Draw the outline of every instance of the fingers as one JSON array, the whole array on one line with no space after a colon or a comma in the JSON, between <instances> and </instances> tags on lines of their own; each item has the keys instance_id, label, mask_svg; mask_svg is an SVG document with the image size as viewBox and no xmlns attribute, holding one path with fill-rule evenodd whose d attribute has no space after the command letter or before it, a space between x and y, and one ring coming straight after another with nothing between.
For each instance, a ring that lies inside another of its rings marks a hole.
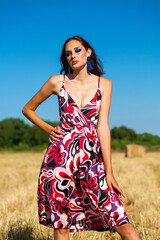
<instances>
[{"instance_id":1,"label":"fingers","mask_svg":"<svg viewBox=\"0 0 160 240\"><path fill-rule=\"evenodd\" d=\"M120 199L121 195L126 198L126 197L122 190L119 186L115 179L113 178L109 179L108 178L107 183L109 188L111 192L115 192L113 191L116 190L119 197Z\"/></svg>"},{"instance_id":2,"label":"fingers","mask_svg":"<svg viewBox=\"0 0 160 240\"><path fill-rule=\"evenodd\" d=\"M121 195L126 198L126 197L121 188L117 185L113 187L117 190L117 193L120 199Z\"/></svg>"},{"instance_id":3,"label":"fingers","mask_svg":"<svg viewBox=\"0 0 160 240\"><path fill-rule=\"evenodd\" d=\"M107 183L109 188L111 192L113 192L113 188L111 183L107 182L109 183Z\"/></svg>"},{"instance_id":4,"label":"fingers","mask_svg":"<svg viewBox=\"0 0 160 240\"><path fill-rule=\"evenodd\" d=\"M119 186L117 189L119 193L118 195L121 195L126 198L126 197L121 188Z\"/></svg>"},{"instance_id":5,"label":"fingers","mask_svg":"<svg viewBox=\"0 0 160 240\"><path fill-rule=\"evenodd\" d=\"M49 137L49 142L52 143L53 143L53 141L51 137Z\"/></svg>"},{"instance_id":6,"label":"fingers","mask_svg":"<svg viewBox=\"0 0 160 240\"><path fill-rule=\"evenodd\" d=\"M65 132L61 130L60 126L56 126L54 129L54 131L52 130L54 132L56 132L60 134L64 134Z\"/></svg>"},{"instance_id":7,"label":"fingers","mask_svg":"<svg viewBox=\"0 0 160 240\"><path fill-rule=\"evenodd\" d=\"M63 139L62 133L63 135L65 132L61 130L59 126L54 127L51 131L51 132L49 136L49 142L52 143L53 143L53 140L57 141L61 141L60 140L59 138Z\"/></svg>"}]
</instances>

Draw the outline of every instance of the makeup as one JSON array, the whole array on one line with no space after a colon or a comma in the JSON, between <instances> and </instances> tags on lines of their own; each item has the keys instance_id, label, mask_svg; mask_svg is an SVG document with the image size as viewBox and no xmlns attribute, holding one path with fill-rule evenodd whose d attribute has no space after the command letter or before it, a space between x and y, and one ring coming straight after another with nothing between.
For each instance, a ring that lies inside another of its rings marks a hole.
<instances>
[{"instance_id":1,"label":"makeup","mask_svg":"<svg viewBox=\"0 0 160 240\"><path fill-rule=\"evenodd\" d=\"M74 51L77 52L79 52L83 49L79 48L78 48Z\"/></svg>"},{"instance_id":2,"label":"makeup","mask_svg":"<svg viewBox=\"0 0 160 240\"><path fill-rule=\"evenodd\" d=\"M81 51L83 49L79 48L76 48L75 51L76 53ZM72 51L67 51L66 56L70 56L71 52Z\"/></svg>"}]
</instances>

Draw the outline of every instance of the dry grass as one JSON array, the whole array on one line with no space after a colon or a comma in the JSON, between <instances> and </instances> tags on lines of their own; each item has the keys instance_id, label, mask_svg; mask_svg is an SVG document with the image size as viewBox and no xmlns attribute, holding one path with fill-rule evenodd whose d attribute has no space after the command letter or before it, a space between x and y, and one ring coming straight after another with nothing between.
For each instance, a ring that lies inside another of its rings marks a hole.
<instances>
[{"instance_id":1,"label":"dry grass","mask_svg":"<svg viewBox=\"0 0 160 240\"><path fill-rule=\"evenodd\" d=\"M53 229L48 228L38 223L37 200L37 188L39 171L44 155L43 153L0 153L0 174L1 178L0 191L0 234L1 240L49 240L53 239ZM128 198L123 198L126 212L133 226L143 240L156 240L160 239L159 217L160 211L159 204L160 206L160 167L159 169L160 152L146 152L143 158L135 158L129 159L124 157L124 153L112 153L112 161L114 172L114 176L127 197ZM95 231L85 231L87 232L70 233L70 239L73 240L87 239L88 240L96 240L101 239L116 240L121 239L117 233L104 232L100 233Z\"/></svg>"}]
</instances>

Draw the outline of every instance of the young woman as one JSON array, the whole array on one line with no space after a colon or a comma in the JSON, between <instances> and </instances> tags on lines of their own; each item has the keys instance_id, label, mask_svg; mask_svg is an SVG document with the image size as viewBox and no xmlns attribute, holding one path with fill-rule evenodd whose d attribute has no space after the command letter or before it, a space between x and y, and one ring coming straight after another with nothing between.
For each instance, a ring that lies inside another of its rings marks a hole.
<instances>
[{"instance_id":1,"label":"young woman","mask_svg":"<svg viewBox=\"0 0 160 240\"><path fill-rule=\"evenodd\" d=\"M108 120L111 101L112 85L111 80L101 77L104 74L103 69L96 55L94 50L86 40L79 36L75 36L66 40L63 47L61 55L62 70L60 75L54 75L49 78L41 88L23 108L23 113L30 121L49 134L49 144L40 171L38 182L37 198L38 206L39 223L54 229L54 240L69 240L69 232L84 231L89 231L87 230L118 232L123 239L128 240L135 240L140 239L138 235L132 226L125 211L121 196L126 197L113 175L111 159L111 140ZM52 94L57 94L59 103L60 126L54 128L39 118L35 111L38 106Z\"/></svg>"}]
</instances>

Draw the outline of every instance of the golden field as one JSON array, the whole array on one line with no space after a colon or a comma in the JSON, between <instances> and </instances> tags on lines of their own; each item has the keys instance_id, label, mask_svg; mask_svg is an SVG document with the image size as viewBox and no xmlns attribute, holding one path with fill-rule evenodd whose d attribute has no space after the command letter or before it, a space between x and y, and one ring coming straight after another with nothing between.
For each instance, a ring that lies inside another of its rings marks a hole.
<instances>
[{"instance_id":1,"label":"golden field","mask_svg":"<svg viewBox=\"0 0 160 240\"><path fill-rule=\"evenodd\" d=\"M44 226L39 224L38 220L37 191L38 178L41 165L45 153L24 152L18 153L5 153L0 153L0 234L1 240L49 240L53 239L53 229ZM120 153L112 152L112 164L115 178L127 197L126 198L122 197L126 212L133 226L143 240L156 240L160 239L160 222L159 218L160 214L160 152L146 152L143 158L125 158L124 153ZM110 240L117 240L122 238L116 233L111 233L107 231L101 233L94 231L88 231L84 232L70 233L70 240L78 240L82 239L93 240L105 239Z\"/></svg>"}]
</instances>

